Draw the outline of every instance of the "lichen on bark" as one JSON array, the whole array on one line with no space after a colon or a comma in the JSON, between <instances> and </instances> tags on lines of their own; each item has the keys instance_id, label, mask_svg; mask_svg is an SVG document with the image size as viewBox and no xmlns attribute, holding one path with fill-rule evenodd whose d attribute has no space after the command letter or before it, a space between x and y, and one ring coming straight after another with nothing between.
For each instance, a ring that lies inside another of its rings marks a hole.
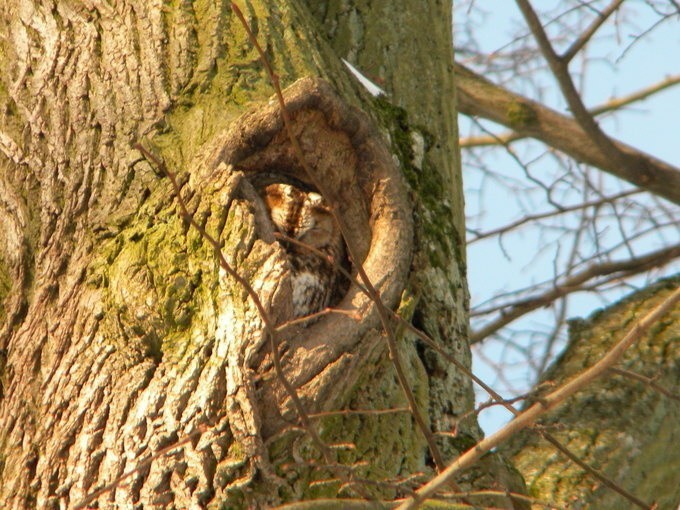
<instances>
[{"instance_id":1,"label":"lichen on bark","mask_svg":"<svg viewBox=\"0 0 680 510\"><path fill-rule=\"evenodd\" d=\"M211 166L205 152L249 108L265 109L271 90L255 51L226 5L205 3L86 4L21 0L19 9L0 8L4 37L0 59L8 73L1 79L3 178L0 187L13 193L2 233L13 242L1 247L18 297L4 301L9 317L2 330L3 347L9 345L6 388L11 396L0 401L2 464L0 503L11 507L72 505L128 471L134 476L98 498L101 506L124 506L134 502L185 507L230 500L263 505L305 493L320 476L313 466L298 472L305 483L278 490L259 437L271 438L297 418L267 359L262 322L242 288L224 275L209 244L182 219L167 179L132 147L141 141L180 176L181 193L198 223L221 240L230 263L251 282L282 281L281 288L255 287L271 298L271 310L286 310L275 301L286 294L281 248L259 236L251 205L235 192L238 158ZM332 410L343 404L402 405L371 304L356 291L346 301L370 311L358 327L351 319L331 318L286 339L285 363L308 410ZM303 3L251 1L243 8L284 87L303 76L326 76L347 105L375 106L359 92ZM389 200L391 186L401 186L398 171L369 181L362 193L366 218L349 234L364 244L359 251L373 261L374 276L388 306L398 305L409 257L371 258L372 234L395 253L411 253L400 243L410 237L410 207ZM373 426L359 426L375 417L350 418L347 435L376 460L366 476L403 475L428 463L419 432L406 412L374 418ZM455 307L426 327L448 338L465 323L463 282L460 250L452 260L440 256L438 304L420 314L435 318L456 292ZM434 385L426 384L420 352L406 335L400 339L418 400L436 417L442 398L432 405L432 387L449 381L460 394L470 389L445 375ZM458 175L449 162L452 117L444 114L441 142L422 150L445 187L455 192ZM342 419L333 418L320 426L329 440L342 437ZM392 453L369 447L398 425ZM189 437L191 441L150 461L148 456ZM381 141L374 141L393 166L399 166ZM462 217L462 203L451 204L454 223ZM401 219L403 226L388 240L389 224ZM342 332L331 341L321 335L324 327ZM325 359L325 384L316 384ZM372 388L384 388L385 396L371 396ZM277 470L291 459L275 457ZM261 400L270 404L257 420ZM469 397L453 411L467 409ZM372 377L361 374L378 366ZM306 356L315 363L296 363ZM446 280L458 276L453 288Z\"/></svg>"},{"instance_id":2,"label":"lichen on bark","mask_svg":"<svg viewBox=\"0 0 680 510\"><path fill-rule=\"evenodd\" d=\"M627 350L622 361L615 367L648 378L648 383L620 373L611 372L571 398L539 423L579 458L643 501L659 503L659 508L674 508L680 499L680 488L675 482L676 474L680 469L680 451L666 446L680 442L678 405L662 391L680 387L680 366L678 352L680 337L680 311L677 307ZM528 431L513 439L505 450L525 477L531 496L558 504L569 505L576 501L588 508L633 508L633 504L557 452L534 432ZM586 320L571 321L568 347L543 378L542 382L558 385L595 363L643 316L665 299L680 283L680 277L661 281L593 314Z\"/></svg>"}]
</instances>

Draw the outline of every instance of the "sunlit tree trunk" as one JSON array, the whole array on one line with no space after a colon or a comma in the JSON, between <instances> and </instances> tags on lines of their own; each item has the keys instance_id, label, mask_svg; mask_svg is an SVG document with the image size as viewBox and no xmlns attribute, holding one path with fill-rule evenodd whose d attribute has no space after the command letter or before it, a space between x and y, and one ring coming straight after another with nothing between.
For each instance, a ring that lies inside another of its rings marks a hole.
<instances>
[{"instance_id":1,"label":"sunlit tree trunk","mask_svg":"<svg viewBox=\"0 0 680 510\"><path fill-rule=\"evenodd\" d=\"M171 184L160 166L137 148L141 143L177 174L188 209L205 231L219 239L225 259L253 287L275 324L289 318L290 294L283 251L257 219L260 210L243 180L258 158L237 139L252 127L252 141L265 130L244 114L278 116L276 103L265 104L273 90L254 47L227 4L140 2L46 2L21 0L2 6L0 173L0 296L3 300L0 423L0 507L5 508L71 508L95 495L101 507L141 504L187 508L222 502L236 506L267 506L304 497L357 495L351 476L388 481L435 470L431 452L410 413L392 365L375 308L354 288L340 305L356 316L330 314L308 327L289 328L276 336L285 372L307 413L344 409L402 409L385 415L358 414L310 420L324 442L355 445L333 452L338 463L369 462L351 475L339 468L313 469L310 462L324 463L272 363L270 344L261 316L242 285L226 274L210 244L183 218ZM469 367L462 194L457 155L451 45L451 6L444 2L380 2L343 10L338 2L316 3L252 1L240 6L285 88L303 77L324 77L341 110L365 124L369 139L338 141L385 155L398 172L393 179L367 169L376 186L359 189L364 213L347 217L348 227L386 305L421 327L462 363ZM392 322L406 376L426 425L446 433L474 402L469 380ZM445 460L465 448L480 434L474 419L459 423L458 438L435 440ZM388 97L376 100L366 94L339 60L350 60L385 89ZM393 497L398 490L368 486L358 494ZM309 104L311 82L297 82L299 104ZM335 123L328 132L312 129L312 143L334 136ZM379 237L383 229L396 228L395 247ZM363 165L344 175L361 183ZM336 194L331 172L326 192ZM237 167L245 153L245 175Z\"/></svg>"},{"instance_id":2,"label":"sunlit tree trunk","mask_svg":"<svg viewBox=\"0 0 680 510\"><path fill-rule=\"evenodd\" d=\"M472 384L460 369L432 350L352 284L336 306L346 313L330 313L305 326L285 324L291 317L290 266L250 180L260 172L284 172L319 189L340 215L358 279L359 260L387 308L425 332L463 367L469 367L462 186L457 152L451 36L451 7L448 2L405 0L398 2L244 2L241 7L283 86L299 153L286 132L271 83L253 43L228 4L140 2L45 2L20 0L1 4L0 180L0 508L72 508L84 503L110 508L268 507L290 501L318 498L396 498L427 480L442 465L473 445L481 435L472 411ZM497 456L492 455L457 479L460 489L518 490L522 485ZM533 446L536 435L518 439L510 453L531 484L540 484L530 471L559 455ZM387 92L379 99L368 96L342 63L344 57ZM600 486L573 488L559 478L541 498L560 493L586 499ZM673 416L654 411L663 444L673 443ZM561 427L577 426L584 406L578 403L558 419ZM655 335L653 347L677 362L669 336ZM631 440L623 462L633 465L634 452L655 449ZM556 380L578 372L584 363L568 363L568 355ZM661 486L623 479L635 489L659 491ZM422 426L409 408L404 385L410 389ZM483 504L510 508L511 501L496 496ZM164 169L176 174L181 201ZM398 348L398 360L389 358L388 339ZM589 342L574 343L572 350L587 349ZM219 243L222 262L208 239ZM185 205L195 224L181 214ZM650 462L638 456L646 473Z\"/></svg>"},{"instance_id":3,"label":"sunlit tree trunk","mask_svg":"<svg viewBox=\"0 0 680 510\"><path fill-rule=\"evenodd\" d=\"M542 500L565 506L577 501L582 508L637 508L655 503L661 508L675 509L680 499L680 488L676 482L680 456L678 449L671 446L680 440L680 413L677 390L680 385L680 307L676 306L625 352L623 360L603 378L568 400L561 408L545 417L540 424L579 459L602 474L604 478L636 499L634 503L563 455L556 455L554 447L534 432L526 432L515 437L505 450L525 478L531 494ZM565 382L598 360L642 318L669 297L680 284L680 278L676 276L635 292L620 302L593 314L588 320L575 320L570 325L570 339L568 349L545 376L543 381L553 387Z\"/></svg>"}]
</instances>

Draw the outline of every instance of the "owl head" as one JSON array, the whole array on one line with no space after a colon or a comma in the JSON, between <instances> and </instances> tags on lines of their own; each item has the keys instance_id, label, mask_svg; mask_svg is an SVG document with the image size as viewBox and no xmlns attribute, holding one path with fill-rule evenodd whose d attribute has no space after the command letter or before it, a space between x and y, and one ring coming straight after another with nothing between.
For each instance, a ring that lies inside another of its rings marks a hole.
<instances>
[{"instance_id":1,"label":"owl head","mask_svg":"<svg viewBox=\"0 0 680 510\"><path fill-rule=\"evenodd\" d=\"M276 183L268 185L264 189L263 198L271 218L277 229L283 234L315 248L320 249L336 243L341 239L339 230L327 203L320 194L312 191L304 191L290 184Z\"/></svg>"}]
</instances>

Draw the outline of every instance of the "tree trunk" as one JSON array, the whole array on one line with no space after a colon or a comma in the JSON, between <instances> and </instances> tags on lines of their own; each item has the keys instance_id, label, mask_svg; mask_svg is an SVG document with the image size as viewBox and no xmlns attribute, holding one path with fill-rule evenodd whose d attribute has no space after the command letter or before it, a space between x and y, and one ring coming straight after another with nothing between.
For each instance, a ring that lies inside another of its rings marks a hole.
<instances>
[{"instance_id":1,"label":"tree trunk","mask_svg":"<svg viewBox=\"0 0 680 510\"><path fill-rule=\"evenodd\" d=\"M680 450L674 446L680 443L680 409L677 391L680 386L680 359L678 345L680 334L680 310L677 306L629 349L615 370L570 399L561 407L544 418L540 424L582 461L595 469L650 509L655 502L659 509L676 510L680 501L680 486L677 482L680 469ZM563 455L556 454L553 446L539 438L538 434L526 432L515 437L505 451L525 477L532 496L559 506L572 508L619 509L641 507L612 489ZM570 341L567 350L543 378L551 387L558 386L598 360L639 320L666 299L680 285L680 276L650 286L597 313L587 320L572 321L570 325Z\"/></svg>"},{"instance_id":2,"label":"tree trunk","mask_svg":"<svg viewBox=\"0 0 680 510\"><path fill-rule=\"evenodd\" d=\"M450 31L450 6L445 2L378 2L342 11L336 1L312 10L302 2L249 2L242 8L284 87L294 130L314 175L307 175L286 132L262 64L242 25L225 4L140 2L82 3L20 0L0 12L3 29L0 150L1 229L0 296L3 300L0 497L1 508L55 508L97 503L100 508L142 506L192 508L221 503L229 507L263 507L303 498L351 495L392 497L401 493L391 482L434 469L425 439L408 412L344 414L312 419L307 427L287 384L294 388L305 413L346 409L374 410L403 409L406 401L390 360L376 306L353 285L337 306L353 315L327 314L316 322L271 333L263 319L279 325L291 318L290 265L282 245L274 241L265 209L249 182L259 172L281 172L318 187L340 215L348 241L386 304L428 332L465 366L469 366L462 198L456 146ZM404 371L427 426L445 432L473 405L470 381L397 327L395 334ZM241 283L228 274L206 237L187 222L159 160L178 176L183 202L205 233L218 239L227 263L247 282L264 306L264 316ZM384 83L389 98L375 101L360 90L337 57L349 58ZM459 438L437 440L447 459L480 435L475 420L459 423ZM309 435L313 428L325 443L353 445L333 451L330 467ZM284 376L277 371L271 343L279 348ZM348 483L363 477L386 484L371 485ZM158 157L140 154L138 142Z\"/></svg>"}]
</instances>

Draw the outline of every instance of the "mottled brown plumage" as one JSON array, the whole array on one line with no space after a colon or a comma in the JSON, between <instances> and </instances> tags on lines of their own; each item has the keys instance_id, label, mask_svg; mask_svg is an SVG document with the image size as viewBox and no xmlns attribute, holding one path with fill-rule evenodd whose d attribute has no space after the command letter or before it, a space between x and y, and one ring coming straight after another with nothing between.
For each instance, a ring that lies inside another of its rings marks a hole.
<instances>
[{"instance_id":1,"label":"mottled brown plumage","mask_svg":"<svg viewBox=\"0 0 680 510\"><path fill-rule=\"evenodd\" d=\"M344 257L344 245L342 236L326 202L319 193L303 190L290 184L282 183L272 183L262 189L262 196L274 225L280 233L315 249L331 257L336 264L342 264ZM315 313L330 305L334 296L338 291L338 269L331 262L303 246L289 242L282 242L289 255L292 273L293 309L295 318L301 317Z\"/></svg>"}]
</instances>

